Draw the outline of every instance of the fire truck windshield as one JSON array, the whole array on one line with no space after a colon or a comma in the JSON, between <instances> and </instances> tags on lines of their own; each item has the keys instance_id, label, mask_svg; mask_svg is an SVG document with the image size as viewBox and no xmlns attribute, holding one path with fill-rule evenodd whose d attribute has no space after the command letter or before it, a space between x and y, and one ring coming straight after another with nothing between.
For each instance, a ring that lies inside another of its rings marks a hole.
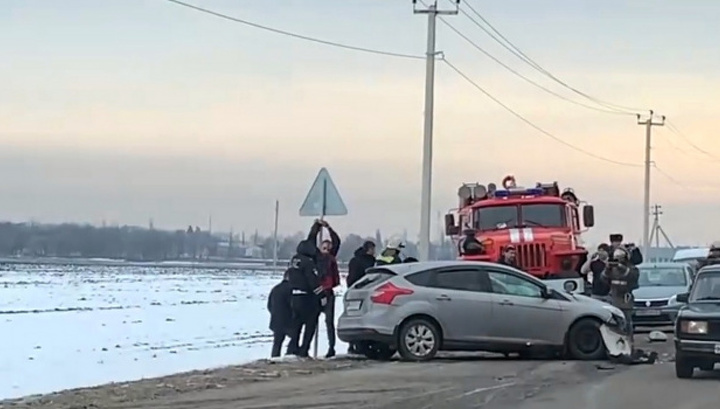
<instances>
[{"instance_id":1,"label":"fire truck windshield","mask_svg":"<svg viewBox=\"0 0 720 409\"><path fill-rule=\"evenodd\" d=\"M474 225L475 229L482 231L522 227L566 227L565 207L560 204L526 204L524 205L514 205L496 206L480 208L475 211L475 221Z\"/></svg>"}]
</instances>

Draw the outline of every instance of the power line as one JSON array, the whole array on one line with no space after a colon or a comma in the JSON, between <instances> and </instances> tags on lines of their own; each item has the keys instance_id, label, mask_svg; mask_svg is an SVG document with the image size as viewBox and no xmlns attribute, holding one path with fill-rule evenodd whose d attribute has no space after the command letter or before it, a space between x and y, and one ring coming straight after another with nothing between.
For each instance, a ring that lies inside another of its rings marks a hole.
<instances>
[{"instance_id":1,"label":"power line","mask_svg":"<svg viewBox=\"0 0 720 409\"><path fill-rule=\"evenodd\" d=\"M266 31L328 46L379 55L411 59L425 59L425 56L399 53L368 48L345 44L308 36L295 33L263 25L246 20L207 9L177 0L165 0L171 3L210 15Z\"/></svg>"},{"instance_id":2,"label":"power line","mask_svg":"<svg viewBox=\"0 0 720 409\"><path fill-rule=\"evenodd\" d=\"M705 150L701 148L694 143L682 132L672 123L668 121L667 125L669 130L682 139L692 147L699 152L707 156L715 161L720 161L720 158Z\"/></svg>"},{"instance_id":3,"label":"power line","mask_svg":"<svg viewBox=\"0 0 720 409\"><path fill-rule=\"evenodd\" d=\"M583 149L568 142L560 138L540 127L511 108L492 95L445 58L443 58L442 61L474 87L486 96L516 117L541 133L559 143L593 158L617 165L631 167L640 167L643 165L618 161L598 155L590 151Z\"/></svg>"},{"instance_id":4,"label":"power line","mask_svg":"<svg viewBox=\"0 0 720 409\"><path fill-rule=\"evenodd\" d=\"M452 31L469 43L469 44L489 58L510 72L538 88L556 97L576 105L580 106L600 112L618 115L636 115L633 113L612 109L614 110L600 108L579 102L564 96L536 82L515 70L500 60L484 49L470 38L444 19L440 18L441 22L447 26Z\"/></svg>"},{"instance_id":5,"label":"power line","mask_svg":"<svg viewBox=\"0 0 720 409\"><path fill-rule=\"evenodd\" d=\"M469 19L495 41L518 58L530 66L569 90L594 102L607 108L633 114L644 109L634 108L616 104L599 99L579 90L563 81L554 75L524 53L508 39L504 36L467 0L463 4L478 18L484 22L493 32L484 27L481 23L467 12L462 9L459 11Z\"/></svg>"}]
</instances>

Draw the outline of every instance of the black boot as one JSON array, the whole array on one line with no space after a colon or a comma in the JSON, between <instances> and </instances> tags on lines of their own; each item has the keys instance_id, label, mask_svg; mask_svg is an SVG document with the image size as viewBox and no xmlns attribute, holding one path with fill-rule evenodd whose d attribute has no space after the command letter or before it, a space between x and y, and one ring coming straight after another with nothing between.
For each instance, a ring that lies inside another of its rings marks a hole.
<instances>
[{"instance_id":1,"label":"black boot","mask_svg":"<svg viewBox=\"0 0 720 409\"><path fill-rule=\"evenodd\" d=\"M335 352L334 348L330 348L325 356L325 358L331 358L335 356L336 356L336 352Z\"/></svg>"}]
</instances>

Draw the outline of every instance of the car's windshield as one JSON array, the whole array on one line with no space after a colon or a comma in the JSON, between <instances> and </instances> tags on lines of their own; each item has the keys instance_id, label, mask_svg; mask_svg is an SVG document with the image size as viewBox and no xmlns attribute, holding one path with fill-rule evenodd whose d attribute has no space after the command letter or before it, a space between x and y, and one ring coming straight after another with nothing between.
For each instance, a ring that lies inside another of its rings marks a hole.
<instances>
[{"instance_id":1,"label":"car's windshield","mask_svg":"<svg viewBox=\"0 0 720 409\"><path fill-rule=\"evenodd\" d=\"M483 231L518 227L518 213L517 206L513 205L509 205L507 206L497 206L481 208L477 209L475 215L475 229Z\"/></svg>"},{"instance_id":2,"label":"car's windshield","mask_svg":"<svg viewBox=\"0 0 720 409\"><path fill-rule=\"evenodd\" d=\"M689 299L690 302L705 301L720 301L720 271L716 272L708 272L699 274L694 283Z\"/></svg>"},{"instance_id":3,"label":"car's windshield","mask_svg":"<svg viewBox=\"0 0 720 409\"><path fill-rule=\"evenodd\" d=\"M528 227L562 227L566 226L565 207L564 205L556 204L529 204L521 206L521 224Z\"/></svg>"},{"instance_id":4,"label":"car's windshield","mask_svg":"<svg viewBox=\"0 0 720 409\"><path fill-rule=\"evenodd\" d=\"M683 267L641 267L639 269L639 278L638 285L641 287L678 287L687 285L687 278L685 270Z\"/></svg>"}]
</instances>

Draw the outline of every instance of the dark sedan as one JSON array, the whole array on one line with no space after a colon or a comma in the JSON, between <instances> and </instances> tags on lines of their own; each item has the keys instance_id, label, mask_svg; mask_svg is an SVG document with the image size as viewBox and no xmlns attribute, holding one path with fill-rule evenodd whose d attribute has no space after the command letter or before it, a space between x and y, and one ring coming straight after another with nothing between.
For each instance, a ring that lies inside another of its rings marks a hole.
<instances>
[{"instance_id":1,"label":"dark sedan","mask_svg":"<svg viewBox=\"0 0 720 409\"><path fill-rule=\"evenodd\" d=\"M720 363L720 265L712 265L701 269L697 274L691 292L677 295L678 302L688 302L678 311L678 315L675 325L675 338L676 358L675 365L677 378L691 378L695 369L708 370L713 370L716 363Z\"/></svg>"}]
</instances>

